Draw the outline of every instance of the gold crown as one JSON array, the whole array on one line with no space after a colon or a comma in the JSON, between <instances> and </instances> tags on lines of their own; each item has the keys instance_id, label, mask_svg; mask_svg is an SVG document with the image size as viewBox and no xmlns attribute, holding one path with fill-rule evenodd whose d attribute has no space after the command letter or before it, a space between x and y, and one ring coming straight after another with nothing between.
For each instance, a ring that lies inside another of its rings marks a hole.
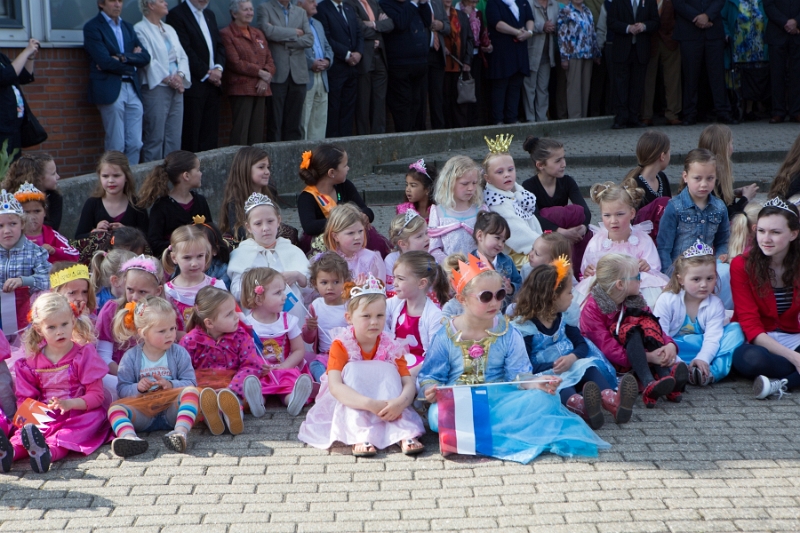
<instances>
[{"instance_id":1,"label":"gold crown","mask_svg":"<svg viewBox=\"0 0 800 533\"><path fill-rule=\"evenodd\" d=\"M196 225L204 225L206 221L205 216L203 215L196 215L192 217L193 223Z\"/></svg>"},{"instance_id":2,"label":"gold crown","mask_svg":"<svg viewBox=\"0 0 800 533\"><path fill-rule=\"evenodd\" d=\"M513 134L501 134L497 135L494 141L490 140L488 137L484 136L485 141L489 149L490 153L497 154L508 153L511 143L513 139Z\"/></svg>"},{"instance_id":3,"label":"gold crown","mask_svg":"<svg viewBox=\"0 0 800 533\"><path fill-rule=\"evenodd\" d=\"M76 264L68 268L51 274L50 277L50 281L51 289L75 280L83 279L88 281L90 280L88 267L82 264Z\"/></svg>"},{"instance_id":4,"label":"gold crown","mask_svg":"<svg viewBox=\"0 0 800 533\"><path fill-rule=\"evenodd\" d=\"M452 271L452 284L457 293L460 294L466 285L474 278L481 273L494 270L491 265L470 254L468 264L458 260L458 269Z\"/></svg>"}]
</instances>

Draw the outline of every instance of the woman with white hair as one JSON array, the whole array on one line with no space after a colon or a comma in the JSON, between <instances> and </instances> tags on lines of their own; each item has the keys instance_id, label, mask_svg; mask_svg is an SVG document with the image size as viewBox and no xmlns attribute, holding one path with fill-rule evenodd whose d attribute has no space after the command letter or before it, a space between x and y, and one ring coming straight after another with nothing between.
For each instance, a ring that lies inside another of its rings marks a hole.
<instances>
[{"instance_id":1,"label":"woman with white hair","mask_svg":"<svg viewBox=\"0 0 800 533\"><path fill-rule=\"evenodd\" d=\"M143 119L143 145L142 162L146 162L163 159L166 155L181 148L183 116L183 93L191 84L188 58L174 29L161 20L168 12L167 0L138 0L139 6L144 18L134 26L137 36L151 55L151 63L138 71L142 87Z\"/></svg>"}]
</instances>

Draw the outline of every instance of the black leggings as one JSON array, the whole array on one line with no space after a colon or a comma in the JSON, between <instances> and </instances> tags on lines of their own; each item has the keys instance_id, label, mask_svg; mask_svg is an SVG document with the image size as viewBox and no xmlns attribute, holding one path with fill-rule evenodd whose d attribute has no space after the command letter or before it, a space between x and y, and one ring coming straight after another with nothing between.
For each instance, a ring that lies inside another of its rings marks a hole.
<instances>
[{"instance_id":1,"label":"black leggings","mask_svg":"<svg viewBox=\"0 0 800 533\"><path fill-rule=\"evenodd\" d=\"M671 371L671 367L664 367L657 365L651 365L647 360L646 352L643 341L641 330L637 328L630 332L625 348L629 362L636 376L644 387L655 381L654 374L660 378L670 375Z\"/></svg>"},{"instance_id":2,"label":"black leggings","mask_svg":"<svg viewBox=\"0 0 800 533\"><path fill-rule=\"evenodd\" d=\"M763 347L745 343L733 352L732 367L741 375L750 379L763 375L771 379L788 379L787 388L792 389L800 387L800 377L795 366L787 359L779 355L774 354ZM799 347L794 351L800 351Z\"/></svg>"},{"instance_id":3,"label":"black leggings","mask_svg":"<svg viewBox=\"0 0 800 533\"><path fill-rule=\"evenodd\" d=\"M587 369L579 382L572 386L563 388L559 392L562 404L566 405L569 398L574 394L582 394L583 387L586 383L591 381L597 384L601 391L612 388L600 370L597 367L593 366Z\"/></svg>"}]
</instances>

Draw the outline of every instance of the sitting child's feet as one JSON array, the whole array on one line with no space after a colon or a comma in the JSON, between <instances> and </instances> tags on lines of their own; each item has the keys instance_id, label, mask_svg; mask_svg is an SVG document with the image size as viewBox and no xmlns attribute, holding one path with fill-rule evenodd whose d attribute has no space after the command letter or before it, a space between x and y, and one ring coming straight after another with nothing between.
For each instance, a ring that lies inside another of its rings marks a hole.
<instances>
[{"instance_id":1,"label":"sitting child's feet","mask_svg":"<svg viewBox=\"0 0 800 533\"><path fill-rule=\"evenodd\" d=\"M424 451L425 447L417 438L413 438L411 439L406 439L400 442L400 446L403 454L408 455L415 455L420 453Z\"/></svg>"},{"instance_id":2,"label":"sitting child's feet","mask_svg":"<svg viewBox=\"0 0 800 533\"><path fill-rule=\"evenodd\" d=\"M178 453L184 453L187 445L187 438L185 432L178 430L173 430L166 434L163 438L164 443L167 448Z\"/></svg>"},{"instance_id":3,"label":"sitting child's feet","mask_svg":"<svg viewBox=\"0 0 800 533\"><path fill-rule=\"evenodd\" d=\"M788 394L787 389L788 380L784 379L771 380L765 376L761 375L756 378L753 383L753 392L757 400L758 399L764 399L777 394L780 400L784 394Z\"/></svg>"},{"instance_id":4,"label":"sitting child's feet","mask_svg":"<svg viewBox=\"0 0 800 533\"><path fill-rule=\"evenodd\" d=\"M675 379L675 384L673 392L683 392L688 381L689 377L689 370L687 365L681 361L671 367L670 375Z\"/></svg>"},{"instance_id":5,"label":"sitting child's feet","mask_svg":"<svg viewBox=\"0 0 800 533\"><path fill-rule=\"evenodd\" d=\"M242 408L238 396L232 391L226 388L219 391L217 395L218 405L218 409L221 414L226 426L232 435L238 435L242 433L244 428L243 423Z\"/></svg>"},{"instance_id":6,"label":"sitting child's feet","mask_svg":"<svg viewBox=\"0 0 800 533\"><path fill-rule=\"evenodd\" d=\"M13 461L13 447L3 431L0 431L0 472L6 473L10 471Z\"/></svg>"},{"instance_id":7,"label":"sitting child's feet","mask_svg":"<svg viewBox=\"0 0 800 533\"><path fill-rule=\"evenodd\" d=\"M262 391L261 383L258 377L254 375L249 375L244 379L243 388L244 397L249 406L251 414L257 418L263 417L266 413Z\"/></svg>"},{"instance_id":8,"label":"sitting child's feet","mask_svg":"<svg viewBox=\"0 0 800 533\"><path fill-rule=\"evenodd\" d=\"M34 424L26 424L22 429L22 443L29 455L30 463L33 470L37 473L44 473L48 472L51 464L51 453L48 445L39 429Z\"/></svg>"},{"instance_id":9,"label":"sitting child's feet","mask_svg":"<svg viewBox=\"0 0 800 533\"><path fill-rule=\"evenodd\" d=\"M116 438L112 441L111 448L114 454L119 457L125 458L145 453L149 447L149 443L135 435L123 436L125 437Z\"/></svg>"},{"instance_id":10,"label":"sitting child's feet","mask_svg":"<svg viewBox=\"0 0 800 533\"><path fill-rule=\"evenodd\" d=\"M642 400L646 408L653 408L656 406L658 398L669 394L675 389L675 379L671 376L667 376L660 379L652 381L649 385L646 386L642 393Z\"/></svg>"},{"instance_id":11,"label":"sitting child's feet","mask_svg":"<svg viewBox=\"0 0 800 533\"><path fill-rule=\"evenodd\" d=\"M638 384L633 374L627 373L623 377L619 382L617 392L611 389L607 389L601 392L602 406L614 416L615 422L621 424L629 422L632 415L632 408L639 393Z\"/></svg>"},{"instance_id":12,"label":"sitting child's feet","mask_svg":"<svg viewBox=\"0 0 800 533\"><path fill-rule=\"evenodd\" d=\"M710 385L715 381L713 375L709 373L707 377L703 378L703 373L698 366L694 366L690 369L689 378L689 383L693 385L698 386L704 387Z\"/></svg>"},{"instance_id":13,"label":"sitting child's feet","mask_svg":"<svg viewBox=\"0 0 800 533\"><path fill-rule=\"evenodd\" d=\"M210 388L205 388L201 391L200 398L200 410L202 413L206 424L212 435L219 435L223 433L225 429L224 423L220 415L220 410L216 391Z\"/></svg>"},{"instance_id":14,"label":"sitting child's feet","mask_svg":"<svg viewBox=\"0 0 800 533\"><path fill-rule=\"evenodd\" d=\"M666 400L673 403L680 403L682 400L682 393L677 391L673 391L666 396Z\"/></svg>"},{"instance_id":15,"label":"sitting child's feet","mask_svg":"<svg viewBox=\"0 0 800 533\"><path fill-rule=\"evenodd\" d=\"M313 380L308 374L301 374L294 384L292 392L286 398L288 415L297 416L301 411L306 403L312 392L313 386Z\"/></svg>"},{"instance_id":16,"label":"sitting child's feet","mask_svg":"<svg viewBox=\"0 0 800 533\"><path fill-rule=\"evenodd\" d=\"M358 457L371 457L377 455L377 450L372 444L368 442L360 443L352 445L352 452L353 456Z\"/></svg>"}]
</instances>

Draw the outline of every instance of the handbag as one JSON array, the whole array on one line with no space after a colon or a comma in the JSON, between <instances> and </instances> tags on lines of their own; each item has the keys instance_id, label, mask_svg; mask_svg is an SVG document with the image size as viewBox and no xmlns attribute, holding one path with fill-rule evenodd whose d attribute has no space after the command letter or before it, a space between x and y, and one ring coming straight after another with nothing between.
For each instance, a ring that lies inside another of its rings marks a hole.
<instances>
[{"instance_id":1,"label":"handbag","mask_svg":"<svg viewBox=\"0 0 800 533\"><path fill-rule=\"evenodd\" d=\"M477 101L475 90L475 80L470 73L463 70L464 64L454 56L450 55L449 57L453 59L457 63L461 69L461 73L457 81L457 104L476 103Z\"/></svg>"},{"instance_id":2,"label":"handbag","mask_svg":"<svg viewBox=\"0 0 800 533\"><path fill-rule=\"evenodd\" d=\"M41 125L29 106L23 94L24 110L25 108L21 129L21 146L25 148L37 145L42 143L48 138L48 134Z\"/></svg>"}]
</instances>

